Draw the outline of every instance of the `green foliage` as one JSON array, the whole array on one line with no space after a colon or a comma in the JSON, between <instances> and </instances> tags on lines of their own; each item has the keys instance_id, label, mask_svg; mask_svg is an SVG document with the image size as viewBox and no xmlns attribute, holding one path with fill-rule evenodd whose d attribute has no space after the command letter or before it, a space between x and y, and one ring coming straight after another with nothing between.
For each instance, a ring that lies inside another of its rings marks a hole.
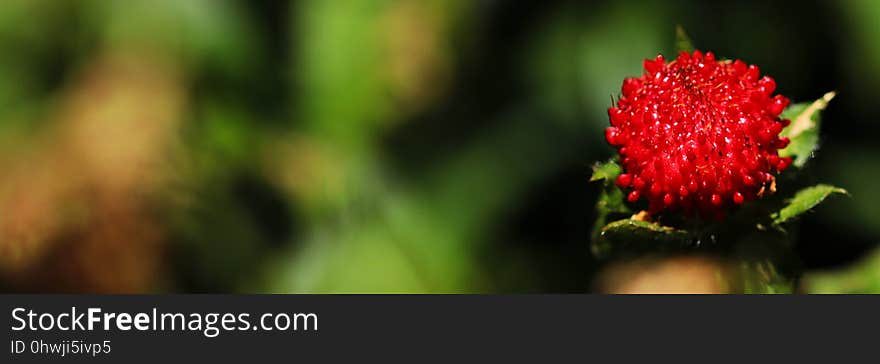
<instances>
[{"instance_id":1,"label":"green foliage","mask_svg":"<svg viewBox=\"0 0 880 364\"><path fill-rule=\"evenodd\" d=\"M876 249L870 255L852 266L837 270L821 272L809 273L804 276L802 280L801 288L805 293L827 294L880 293L880 249Z\"/></svg>"},{"instance_id":2,"label":"green foliage","mask_svg":"<svg viewBox=\"0 0 880 364\"><path fill-rule=\"evenodd\" d=\"M746 261L740 263L739 267L739 279L742 286L735 291L748 294L768 294L793 293L794 279L787 277L779 272L775 265L771 262L767 261L750 262Z\"/></svg>"},{"instance_id":3,"label":"green foliage","mask_svg":"<svg viewBox=\"0 0 880 364\"><path fill-rule=\"evenodd\" d=\"M601 180L605 180L613 182L619 175L622 171L622 167L617 163L615 158L604 163L598 163L593 166L593 173L590 179L591 182Z\"/></svg>"},{"instance_id":4,"label":"green foliage","mask_svg":"<svg viewBox=\"0 0 880 364\"><path fill-rule=\"evenodd\" d=\"M621 189L606 182L597 202L597 209L606 215L616 213L629 213L630 209L624 204L624 199L623 192Z\"/></svg>"},{"instance_id":5,"label":"green foliage","mask_svg":"<svg viewBox=\"0 0 880 364\"><path fill-rule=\"evenodd\" d=\"M668 28L667 22L659 21L669 8L658 3L610 2L587 13L576 10L581 7L574 4L558 7L557 12L546 23L546 27L536 34L533 45L526 54L524 74L528 76L531 92L528 98L549 114L544 123L552 123L570 129L587 127L597 144L601 140L601 133L608 124L607 111L610 92L619 93L622 79L642 72L640 62L624 62L620 60L639 60L658 51L664 44L663 30Z\"/></svg>"},{"instance_id":6,"label":"green foliage","mask_svg":"<svg viewBox=\"0 0 880 364\"><path fill-rule=\"evenodd\" d=\"M676 36L675 43L677 51L692 52L695 50L693 43L681 25L677 25L675 30Z\"/></svg>"},{"instance_id":7,"label":"green foliage","mask_svg":"<svg viewBox=\"0 0 880 364\"><path fill-rule=\"evenodd\" d=\"M600 193L596 204L597 218L593 228L592 236L594 241L597 239L602 229L611 214L624 214L630 212L629 208L625 205L623 192L614 182L623 169L621 167L614 158L604 163L598 163L593 166L593 173L590 180L592 182L601 181L602 185Z\"/></svg>"},{"instance_id":8,"label":"green foliage","mask_svg":"<svg viewBox=\"0 0 880 364\"><path fill-rule=\"evenodd\" d=\"M833 186L825 184L820 184L815 186L809 187L801 190L789 201L787 205L777 212L772 215L774 225L780 225L808 211L823 201L828 197L834 193L847 194L846 190Z\"/></svg>"},{"instance_id":9,"label":"green foliage","mask_svg":"<svg viewBox=\"0 0 880 364\"><path fill-rule=\"evenodd\" d=\"M155 279L168 290L228 292L509 292L511 288L529 291L571 291L583 286L601 262L561 250L586 233L585 203L596 197L591 249L595 257L611 259L631 254L705 254L724 262L733 292L776 293L792 291L793 278L802 273L792 257L798 217L841 189L795 191L799 183L780 178L778 194L737 207L724 222L691 221L671 214L643 217L614 183L622 168L615 159L594 166L590 182L565 174L564 188L557 185L561 170L587 174L585 161L608 157L601 132L608 124L609 93L618 94L623 78L642 73L640 60L668 51L692 51L695 46L682 27L668 33L674 21L686 21L697 39L713 26L711 17L679 16L694 4L649 4L607 1L584 12L578 4L554 4L524 32L489 32L482 19L497 19L508 25L509 3L475 6L471 2L367 0L272 2L137 0L126 2L11 1L0 8L0 44L11 50L0 58L0 144L5 154L2 165L23 156L44 164L44 152L58 150L46 135L65 135L78 120L104 109L103 85L138 89L151 86L127 81L128 71L107 65L131 57L146 69L157 65L178 72L179 105L154 105L151 92L141 92L144 108L167 108L181 123L158 161L170 170L167 174L144 165L143 180L162 187L139 189L119 205L145 200L161 219L154 222L158 235L167 236L168 270ZM836 200L809 217L834 230L870 240L880 235L880 208L872 182L880 177L880 154L867 136L860 145L828 139L815 172L845 187L857 198ZM800 32L792 23L763 21L729 38L732 43L702 45L702 49L742 56L769 71L787 92L814 89L814 77L794 77L809 72L822 42L779 42ZM840 118L854 125L838 137L877 118L852 112L854 107L872 111L870 86L878 73L877 6L861 0L844 2L853 21L853 53L827 54L843 67L839 76L848 104ZM781 154L795 157L794 167L802 167L816 150L821 112L834 93L815 102L790 105L783 115L794 123L782 132L792 142ZM854 267L834 272L806 273L801 289L807 292L879 292L878 255ZM1 217L45 216L28 206L68 209L66 198L53 206L37 191L23 193L21 213ZM105 136L102 127L88 132L123 146L141 135ZM75 90L94 90L82 95L84 108L70 107ZM118 115L138 117L138 108L125 108ZM54 181L35 175L35 188ZM78 237L65 235L53 240L73 243ZM554 224L531 223L538 214ZM105 196L100 189L88 189L88 195ZM144 118L145 134L153 123Z\"/></svg>"},{"instance_id":10,"label":"green foliage","mask_svg":"<svg viewBox=\"0 0 880 364\"><path fill-rule=\"evenodd\" d=\"M811 103L801 103L790 105L779 117L791 120L791 124L780 133L781 136L790 138L790 144L778 153L782 156L789 157L794 157L793 165L799 168L804 166L808 159L812 157L813 153L818 148L820 120L820 112L826 108L830 100L834 98L836 92L828 92L819 99Z\"/></svg>"}]
</instances>

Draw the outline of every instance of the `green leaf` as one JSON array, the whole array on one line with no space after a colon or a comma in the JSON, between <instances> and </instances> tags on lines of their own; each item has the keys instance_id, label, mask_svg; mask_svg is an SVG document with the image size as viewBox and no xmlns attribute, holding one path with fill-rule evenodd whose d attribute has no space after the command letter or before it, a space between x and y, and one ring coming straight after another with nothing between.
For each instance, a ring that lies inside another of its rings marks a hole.
<instances>
[{"instance_id":1,"label":"green leaf","mask_svg":"<svg viewBox=\"0 0 880 364\"><path fill-rule=\"evenodd\" d=\"M836 94L835 92L828 92L819 99L811 103L800 103L789 106L780 116L783 119L791 119L791 124L780 133L780 136L790 138L791 142L787 147L779 152L780 155L786 157L790 156L794 158L793 165L799 168L803 166L812 155L817 148L819 136L820 112L826 108L830 100L834 98Z\"/></svg>"},{"instance_id":2,"label":"green leaf","mask_svg":"<svg viewBox=\"0 0 880 364\"><path fill-rule=\"evenodd\" d=\"M617 251L635 253L647 251L659 252L680 250L690 245L691 234L687 231L661 225L656 223L632 219L624 219L609 223L600 229L599 236L593 243L593 253L600 256L608 255L612 250Z\"/></svg>"},{"instance_id":3,"label":"green leaf","mask_svg":"<svg viewBox=\"0 0 880 364\"><path fill-rule=\"evenodd\" d=\"M677 229L652 222L632 219L624 219L610 223L602 228L602 236L608 238L614 238L620 235L641 239L653 240L657 241L662 240L680 240L686 238L688 235L686 231Z\"/></svg>"},{"instance_id":4,"label":"green leaf","mask_svg":"<svg viewBox=\"0 0 880 364\"><path fill-rule=\"evenodd\" d=\"M592 182L594 181L605 180L613 182L618 176L622 171L621 167L614 158L604 163L598 163L593 166L593 173L590 180Z\"/></svg>"},{"instance_id":5,"label":"green leaf","mask_svg":"<svg viewBox=\"0 0 880 364\"><path fill-rule=\"evenodd\" d=\"M625 205L623 192L614 182L618 175L622 172L622 168L618 165L614 158L607 162L593 166L593 174L590 181L603 181L603 186L596 204L597 218L594 224L592 235L593 241L597 240L601 229L607 221L609 216L613 214L622 214L629 213L630 209Z\"/></svg>"},{"instance_id":6,"label":"green leaf","mask_svg":"<svg viewBox=\"0 0 880 364\"><path fill-rule=\"evenodd\" d=\"M833 186L824 184L820 184L815 186L809 187L801 190L790 200L786 206L776 213L772 214L773 224L777 226L790 220L808 211L820 203L829 196L834 193L847 194L847 190Z\"/></svg>"},{"instance_id":7,"label":"green leaf","mask_svg":"<svg viewBox=\"0 0 880 364\"><path fill-rule=\"evenodd\" d=\"M623 191L619 188L615 186L606 186L600 194L597 204L597 210L601 213L629 213L630 211L628 207L624 203Z\"/></svg>"},{"instance_id":8,"label":"green leaf","mask_svg":"<svg viewBox=\"0 0 880 364\"><path fill-rule=\"evenodd\" d=\"M681 25L676 25L676 36L675 45L678 52L684 51L689 53L694 51L695 48L690 38L687 34L684 29Z\"/></svg>"}]
</instances>

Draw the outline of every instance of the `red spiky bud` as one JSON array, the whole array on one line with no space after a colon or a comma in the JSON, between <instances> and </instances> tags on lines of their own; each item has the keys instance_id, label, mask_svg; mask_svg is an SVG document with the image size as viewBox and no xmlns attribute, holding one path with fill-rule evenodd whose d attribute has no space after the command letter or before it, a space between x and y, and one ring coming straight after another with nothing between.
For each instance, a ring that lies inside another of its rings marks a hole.
<instances>
[{"instance_id":1,"label":"red spiky bud","mask_svg":"<svg viewBox=\"0 0 880 364\"><path fill-rule=\"evenodd\" d=\"M711 52L694 51L690 54L682 51L676 60L667 63L662 56L644 62L645 73L641 77L625 79L617 106L608 109L611 126L605 132L607 142L618 149L624 173L617 178L617 185L629 191L627 199L633 203L643 197L649 201L649 212L682 208L688 213L696 211L707 216L722 216L723 207L759 198L771 188L775 178L771 173L783 171L791 164L791 158L778 157L778 150L788 145L788 138L780 138L779 134L789 121L780 119L779 115L790 102L785 96L773 94L777 83L768 76L760 77L759 67L739 61L717 60Z\"/></svg>"}]
</instances>

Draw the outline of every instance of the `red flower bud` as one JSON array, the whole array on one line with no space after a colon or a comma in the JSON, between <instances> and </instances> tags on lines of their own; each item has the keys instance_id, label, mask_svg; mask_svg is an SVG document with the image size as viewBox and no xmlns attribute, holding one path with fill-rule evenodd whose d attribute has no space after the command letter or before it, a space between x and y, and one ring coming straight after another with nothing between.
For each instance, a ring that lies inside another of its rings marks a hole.
<instances>
[{"instance_id":1,"label":"red flower bud","mask_svg":"<svg viewBox=\"0 0 880 364\"><path fill-rule=\"evenodd\" d=\"M618 186L630 190L626 198L633 203L643 197L648 199L650 212L681 208L689 212L695 210L710 217L723 215L721 210L726 206L760 198L775 178L771 173L784 170L791 164L791 158L780 158L777 151L790 143L788 139L778 135L790 121L780 119L779 115L790 102L785 96L772 94L777 86L771 77L761 76L758 67L739 61L716 61L714 54L695 51L691 54L682 52L675 61L666 63L662 56L644 61L645 74L640 77L625 79L622 86L622 96L608 112L612 126L606 130L606 141L620 151L624 172L617 180Z\"/></svg>"}]
</instances>

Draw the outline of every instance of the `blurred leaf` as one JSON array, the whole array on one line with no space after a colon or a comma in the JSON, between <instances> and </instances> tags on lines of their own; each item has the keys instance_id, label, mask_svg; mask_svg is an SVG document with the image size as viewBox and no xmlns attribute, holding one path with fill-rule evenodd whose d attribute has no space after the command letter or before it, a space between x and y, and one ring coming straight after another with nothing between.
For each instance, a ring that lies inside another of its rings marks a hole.
<instances>
[{"instance_id":1,"label":"blurred leaf","mask_svg":"<svg viewBox=\"0 0 880 364\"><path fill-rule=\"evenodd\" d=\"M506 211L528 187L551 171L558 169L578 144L575 135L547 127L525 111L517 110L503 116L505 122L471 142L446 160L431 165L425 178L404 183L386 174L377 175L375 183L363 183L364 177L355 178L351 194L358 199L344 205L339 214L310 227L311 231L299 245L282 254L266 274L272 292L349 293L355 292L430 293L466 292L483 288L481 266L476 263L474 247L486 241L486 229L501 211ZM522 164L521 153L523 149L531 150L531 162L527 167ZM381 168L373 164L374 173L379 173Z\"/></svg>"},{"instance_id":2,"label":"blurred leaf","mask_svg":"<svg viewBox=\"0 0 880 364\"><path fill-rule=\"evenodd\" d=\"M675 45L677 51L693 52L695 48L690 38L687 34L684 29L681 25L676 25L676 38Z\"/></svg>"},{"instance_id":3,"label":"blurred leaf","mask_svg":"<svg viewBox=\"0 0 880 364\"><path fill-rule=\"evenodd\" d=\"M291 7L292 50L290 79L296 90L297 103L296 115L307 132L355 154L369 148L377 135L405 119L407 112L425 107L435 97L443 93L444 85L451 76L449 58L454 50L447 44L456 23L466 18L468 7L465 2L431 1L400 2L378 1L345 1L341 4L324 1L307 0L295 2Z\"/></svg>"},{"instance_id":4,"label":"blurred leaf","mask_svg":"<svg viewBox=\"0 0 880 364\"><path fill-rule=\"evenodd\" d=\"M636 253L647 251L656 252L673 251L682 249L690 244L690 232L650 222L632 219L623 219L608 224L601 228L598 239L594 241L593 253L600 256L608 255L613 251Z\"/></svg>"},{"instance_id":5,"label":"blurred leaf","mask_svg":"<svg viewBox=\"0 0 880 364\"><path fill-rule=\"evenodd\" d=\"M774 225L779 225L788 221L808 211L816 206L833 193L847 194L847 190L833 186L824 184L820 184L815 186L810 187L800 190L788 203L788 205L772 215Z\"/></svg>"},{"instance_id":6,"label":"blurred leaf","mask_svg":"<svg viewBox=\"0 0 880 364\"><path fill-rule=\"evenodd\" d=\"M748 294L768 294L789 293L793 293L793 279L786 277L778 271L775 265L769 261L760 261L758 262L743 262L740 264L739 277L742 285L741 292Z\"/></svg>"},{"instance_id":7,"label":"blurred leaf","mask_svg":"<svg viewBox=\"0 0 880 364\"><path fill-rule=\"evenodd\" d=\"M84 20L88 26L96 27L110 48L125 50L131 48L143 47L168 56L173 56L194 67L216 66L219 70L232 73L245 69L260 53L260 40L256 29L242 8L242 4L229 1L196 0L190 1L156 0L132 0L124 2L92 2L93 6L84 6Z\"/></svg>"},{"instance_id":8,"label":"blurred leaf","mask_svg":"<svg viewBox=\"0 0 880 364\"><path fill-rule=\"evenodd\" d=\"M802 290L808 293L830 294L865 293L880 293L880 249L876 249L871 255L859 262L849 267L835 271L807 273L802 279Z\"/></svg>"},{"instance_id":9,"label":"blurred leaf","mask_svg":"<svg viewBox=\"0 0 880 364\"><path fill-rule=\"evenodd\" d=\"M825 109L828 103L837 94L834 92L828 92L819 99L811 103L800 103L789 106L780 116L783 119L791 119L791 124L780 133L780 136L790 138L791 142L787 147L778 153L782 156L791 156L795 157L793 164L797 167L802 167L811 156L818 146L820 119L820 111Z\"/></svg>"}]
</instances>

